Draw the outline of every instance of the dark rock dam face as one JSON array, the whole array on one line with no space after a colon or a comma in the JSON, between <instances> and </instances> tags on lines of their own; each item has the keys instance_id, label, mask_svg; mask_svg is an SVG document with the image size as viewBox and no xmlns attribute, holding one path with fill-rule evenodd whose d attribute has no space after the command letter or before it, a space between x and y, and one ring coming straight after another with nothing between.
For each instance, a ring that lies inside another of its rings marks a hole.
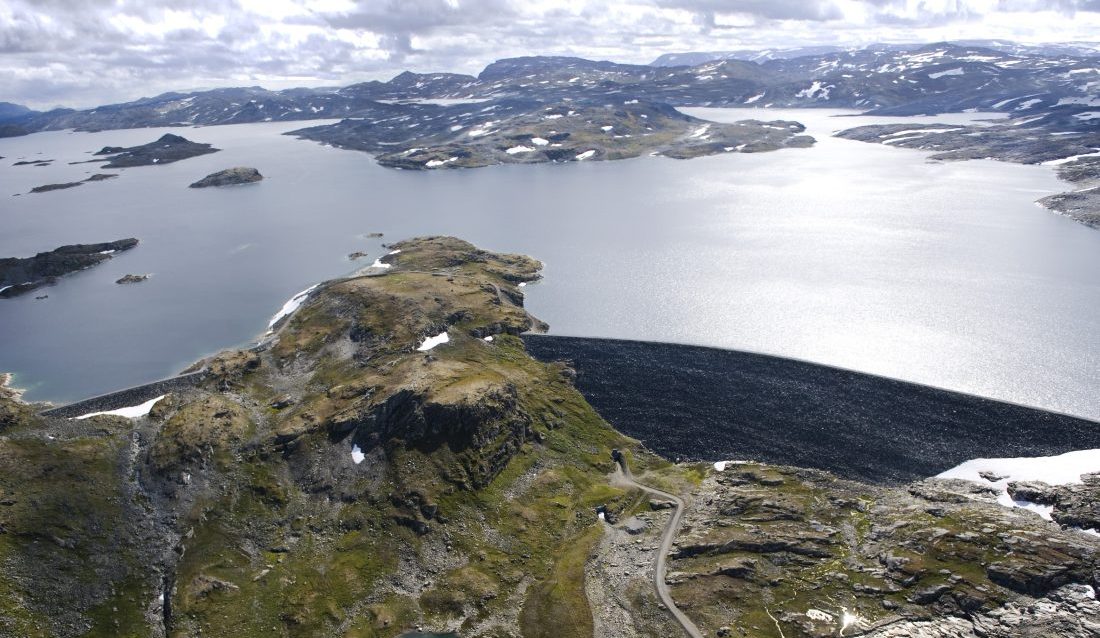
<instances>
[{"instance_id":1,"label":"dark rock dam face","mask_svg":"<svg viewBox=\"0 0 1100 638\"><path fill-rule=\"evenodd\" d=\"M741 459L824 469L847 478L893 485L931 476L972 458L1056 455L1070 450L1100 448L1100 423L910 383L778 357L675 344L531 335L524 338L530 353L541 360L568 360L577 372L577 386L593 406L617 429L644 442L648 447L669 458L712 460Z\"/></svg>"}]
</instances>

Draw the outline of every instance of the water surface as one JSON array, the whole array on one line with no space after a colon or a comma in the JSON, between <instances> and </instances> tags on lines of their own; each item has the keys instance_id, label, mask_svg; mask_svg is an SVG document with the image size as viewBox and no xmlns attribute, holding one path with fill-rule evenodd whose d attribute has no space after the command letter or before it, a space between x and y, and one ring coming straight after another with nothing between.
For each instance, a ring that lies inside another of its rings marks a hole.
<instances>
[{"instance_id":1,"label":"water surface","mask_svg":"<svg viewBox=\"0 0 1100 638\"><path fill-rule=\"evenodd\" d=\"M140 247L46 290L49 299L0 300L0 370L11 370L32 399L69 400L171 374L207 353L247 342L263 331L271 315L294 293L355 268L345 255L359 249L380 257L380 242L424 234L455 234L488 249L528 253L545 261L545 281L527 288L529 308L557 334L671 341L779 354L1100 419L1095 387L1100 366L1100 233L1036 207L1034 199L1066 189L1049 168L984 161L932 163L923 152L829 138L831 131L878 121L962 121L978 115L925 118L832 117L843 112L815 110L757 111L695 109L690 112L713 119L780 118L802 120L819 140L817 147L750 155L731 154L687 161L652 158L615 162L493 167L466 171L412 172L380 168L365 153L337 150L278 134L303 124L273 123L187 129L147 129L93 133L50 132L0 141L0 194L26 193L34 185L81 179L96 165L67 165L104 146L145 143L170 130L226 150L165 166L124 169L118 179L45 194L5 197L0 212L0 256L22 256L68 243L139 237ZM268 178L261 184L223 189L188 189L186 185L216 170L237 165L255 166ZM125 273L153 273L146 283L119 287L113 281ZM11 167L19 157L55 158L53 167ZM384 240L367 240L370 232L386 232Z\"/></svg>"}]
</instances>

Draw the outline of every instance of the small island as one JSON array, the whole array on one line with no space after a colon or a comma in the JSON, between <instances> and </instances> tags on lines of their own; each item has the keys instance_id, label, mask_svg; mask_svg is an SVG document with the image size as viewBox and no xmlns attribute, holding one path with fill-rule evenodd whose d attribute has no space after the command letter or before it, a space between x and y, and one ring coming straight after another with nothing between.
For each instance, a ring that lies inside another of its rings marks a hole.
<instances>
[{"instance_id":1,"label":"small island","mask_svg":"<svg viewBox=\"0 0 1100 638\"><path fill-rule=\"evenodd\" d=\"M219 151L210 144L193 142L183 137L172 134L165 134L155 142L133 147L105 147L94 154L98 156L112 156L103 161L107 161L106 168L118 168L166 164Z\"/></svg>"},{"instance_id":2,"label":"small island","mask_svg":"<svg viewBox=\"0 0 1100 638\"><path fill-rule=\"evenodd\" d=\"M111 258L114 253L131 249L139 243L134 237L105 243L67 245L48 252L42 252L28 258L0 258L0 298L11 298L47 285L55 283L58 277L94 266Z\"/></svg>"},{"instance_id":3,"label":"small island","mask_svg":"<svg viewBox=\"0 0 1100 638\"><path fill-rule=\"evenodd\" d=\"M96 173L81 181L43 185L34 187L31 189L30 193L40 193L66 189L76 187L88 182L94 182L103 181L118 177L118 174Z\"/></svg>"},{"instance_id":4,"label":"small island","mask_svg":"<svg viewBox=\"0 0 1100 638\"><path fill-rule=\"evenodd\" d=\"M142 274L138 275L132 274L127 274L117 280L116 279L116 284L128 284L139 283L145 281L149 278L149 274Z\"/></svg>"},{"instance_id":5,"label":"small island","mask_svg":"<svg viewBox=\"0 0 1100 638\"><path fill-rule=\"evenodd\" d=\"M213 173L196 182L190 184L190 188L197 188L216 187L245 184L258 182L264 179L263 175L255 168L247 167L234 167Z\"/></svg>"}]
</instances>

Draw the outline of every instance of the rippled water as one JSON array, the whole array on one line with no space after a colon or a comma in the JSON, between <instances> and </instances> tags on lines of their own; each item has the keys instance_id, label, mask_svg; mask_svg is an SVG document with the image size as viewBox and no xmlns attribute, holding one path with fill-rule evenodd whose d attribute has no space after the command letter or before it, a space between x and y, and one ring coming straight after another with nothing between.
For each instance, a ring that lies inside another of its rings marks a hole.
<instances>
[{"instance_id":1,"label":"rippled water","mask_svg":"<svg viewBox=\"0 0 1100 638\"><path fill-rule=\"evenodd\" d=\"M753 350L805 359L1100 418L1100 233L1040 209L1033 200L1064 189L1050 168L989 162L930 163L925 153L829 138L832 130L879 121L958 121L975 115L923 119L832 117L839 112L696 109L693 113L714 119L787 118L804 122L821 142L813 149L677 161L658 157L616 162L504 167L428 173L382 170L364 153L337 150L279 135L302 124L276 123L174 130L196 141L211 142L225 151L164 166L126 169L118 179L64 191L5 198L0 214L0 255L22 256L68 243L139 237L142 246L46 290L50 299L0 300L0 370L12 370L33 399L67 400L171 374L202 355L251 340L289 297L314 283L355 269L345 255L358 249L380 257L380 242L422 234L455 234L488 249L530 253L546 262L545 281L527 288L530 310L551 324L552 333L672 341ZM0 193L24 193L35 185L83 178L95 165L66 165L103 146L145 143L166 131L148 129L97 133L46 133L0 141ZM253 186L197 190L185 186L208 173L234 165L255 165L269 179ZM55 158L60 165L46 168L10 166L20 156ZM124 273L154 273L142 285L118 286L112 282ZM386 232L384 240L367 240L365 233Z\"/></svg>"}]
</instances>

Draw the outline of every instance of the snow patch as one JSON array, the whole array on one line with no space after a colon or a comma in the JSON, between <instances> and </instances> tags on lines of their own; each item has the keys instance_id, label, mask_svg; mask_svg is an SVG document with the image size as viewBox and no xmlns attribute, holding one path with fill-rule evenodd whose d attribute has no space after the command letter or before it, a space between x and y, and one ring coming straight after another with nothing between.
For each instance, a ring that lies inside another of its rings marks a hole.
<instances>
[{"instance_id":1,"label":"snow patch","mask_svg":"<svg viewBox=\"0 0 1100 638\"><path fill-rule=\"evenodd\" d=\"M764 97L766 93L762 93L755 95L748 98L744 101L744 104L751 104L756 102Z\"/></svg>"},{"instance_id":2,"label":"snow patch","mask_svg":"<svg viewBox=\"0 0 1100 638\"><path fill-rule=\"evenodd\" d=\"M1075 155L1060 159L1046 161L1040 164L1044 166L1056 166L1072 162L1080 158L1100 156L1100 150L1092 153Z\"/></svg>"},{"instance_id":3,"label":"snow patch","mask_svg":"<svg viewBox=\"0 0 1100 638\"><path fill-rule=\"evenodd\" d=\"M313 290L317 288L319 284L316 284L295 295L283 305L281 309L271 318L268 325L269 329L274 327L280 320L296 311L302 304Z\"/></svg>"},{"instance_id":4,"label":"snow patch","mask_svg":"<svg viewBox=\"0 0 1100 638\"><path fill-rule=\"evenodd\" d=\"M935 478L962 479L991 486L999 490L998 503L1008 507L1017 507L1030 510L1049 520L1052 507L1023 501L1014 501L1008 493L1008 483L1014 481L1041 481L1050 485L1061 485L1079 483L1082 474L1100 471L1100 449L1092 449L1069 452L1058 456L975 459L963 463L936 476ZM987 471L1003 478L992 483L981 477L979 472Z\"/></svg>"},{"instance_id":5,"label":"snow patch","mask_svg":"<svg viewBox=\"0 0 1100 638\"><path fill-rule=\"evenodd\" d=\"M444 165L451 162L457 161L458 157L451 157L445 160L439 160L435 159L427 161L424 165L429 168L433 168Z\"/></svg>"},{"instance_id":6,"label":"snow patch","mask_svg":"<svg viewBox=\"0 0 1100 638\"><path fill-rule=\"evenodd\" d=\"M128 418L136 418L145 416L150 412L154 405L168 395L162 395L138 405L119 408L114 410L95 412L75 417L75 419L80 420L103 415L113 415Z\"/></svg>"},{"instance_id":7,"label":"snow patch","mask_svg":"<svg viewBox=\"0 0 1100 638\"><path fill-rule=\"evenodd\" d=\"M1061 98L1055 106L1070 105L1100 106L1100 97L1089 96L1087 97L1077 97Z\"/></svg>"},{"instance_id":8,"label":"snow patch","mask_svg":"<svg viewBox=\"0 0 1100 638\"><path fill-rule=\"evenodd\" d=\"M948 70L929 74L928 77L932 79L937 79L941 77L948 76L956 76L964 74L964 70L960 67Z\"/></svg>"},{"instance_id":9,"label":"snow patch","mask_svg":"<svg viewBox=\"0 0 1100 638\"><path fill-rule=\"evenodd\" d=\"M549 144L549 140L539 137L531 137L531 143L537 146L545 146Z\"/></svg>"},{"instance_id":10,"label":"snow patch","mask_svg":"<svg viewBox=\"0 0 1100 638\"><path fill-rule=\"evenodd\" d=\"M486 342L493 342L494 338L491 334L490 336L487 336L482 339Z\"/></svg>"},{"instance_id":11,"label":"snow patch","mask_svg":"<svg viewBox=\"0 0 1100 638\"><path fill-rule=\"evenodd\" d=\"M445 331L433 337L426 337L417 349L419 351L428 351L439 345L444 344L449 342L449 336L446 330Z\"/></svg>"},{"instance_id":12,"label":"snow patch","mask_svg":"<svg viewBox=\"0 0 1100 638\"><path fill-rule=\"evenodd\" d=\"M351 456L354 463L358 465L365 459L365 455L357 444L353 444L351 452Z\"/></svg>"},{"instance_id":13,"label":"snow patch","mask_svg":"<svg viewBox=\"0 0 1100 638\"><path fill-rule=\"evenodd\" d=\"M588 159L595 155L596 151L594 150L587 150L575 156L575 160L582 161Z\"/></svg>"},{"instance_id":14,"label":"snow patch","mask_svg":"<svg viewBox=\"0 0 1100 638\"><path fill-rule=\"evenodd\" d=\"M506 154L512 155L521 153L532 152L536 150L535 148L521 145L506 149Z\"/></svg>"},{"instance_id":15,"label":"snow patch","mask_svg":"<svg viewBox=\"0 0 1100 638\"><path fill-rule=\"evenodd\" d=\"M819 81L814 81L811 86L798 92L795 97L802 97L814 99L828 99L832 86L825 86Z\"/></svg>"}]
</instances>

